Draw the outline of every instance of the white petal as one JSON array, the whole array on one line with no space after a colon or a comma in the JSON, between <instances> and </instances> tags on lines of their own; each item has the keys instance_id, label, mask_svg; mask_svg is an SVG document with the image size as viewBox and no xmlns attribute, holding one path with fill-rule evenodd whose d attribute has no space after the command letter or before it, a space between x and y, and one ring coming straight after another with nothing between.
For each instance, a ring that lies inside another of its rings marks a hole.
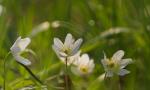
<instances>
[{"instance_id":1,"label":"white petal","mask_svg":"<svg viewBox=\"0 0 150 90\"><path fill-rule=\"evenodd\" d=\"M89 66L93 68L94 66L94 61L95 60L91 59L88 64L88 66Z\"/></svg>"},{"instance_id":2,"label":"white petal","mask_svg":"<svg viewBox=\"0 0 150 90\"><path fill-rule=\"evenodd\" d=\"M59 52L60 56L65 57L69 56L67 54L63 52Z\"/></svg>"},{"instance_id":3,"label":"white petal","mask_svg":"<svg viewBox=\"0 0 150 90\"><path fill-rule=\"evenodd\" d=\"M106 54L104 53L106 52L103 52L105 61L107 58Z\"/></svg>"},{"instance_id":4,"label":"white petal","mask_svg":"<svg viewBox=\"0 0 150 90\"><path fill-rule=\"evenodd\" d=\"M31 42L30 38L27 38L21 39L21 37L18 37L17 39L10 49L12 53L16 53L16 54L21 52L25 50L25 49L29 44Z\"/></svg>"},{"instance_id":5,"label":"white petal","mask_svg":"<svg viewBox=\"0 0 150 90\"><path fill-rule=\"evenodd\" d=\"M18 43L21 39L21 37L18 37L17 39L10 49L12 53L17 53L21 51L19 47L18 48Z\"/></svg>"},{"instance_id":6,"label":"white petal","mask_svg":"<svg viewBox=\"0 0 150 90\"><path fill-rule=\"evenodd\" d=\"M89 58L88 54L82 54L82 55L79 59L80 65L87 65L89 62Z\"/></svg>"},{"instance_id":7,"label":"white petal","mask_svg":"<svg viewBox=\"0 0 150 90\"><path fill-rule=\"evenodd\" d=\"M124 51L122 50L117 51L112 57L112 60L120 61L124 55Z\"/></svg>"},{"instance_id":8,"label":"white petal","mask_svg":"<svg viewBox=\"0 0 150 90\"><path fill-rule=\"evenodd\" d=\"M54 50L58 57L59 53L59 48L57 46L53 45L52 46L53 51Z\"/></svg>"},{"instance_id":9,"label":"white petal","mask_svg":"<svg viewBox=\"0 0 150 90\"><path fill-rule=\"evenodd\" d=\"M106 59L102 59L101 62L104 67L105 65L106 67L107 63Z\"/></svg>"},{"instance_id":10,"label":"white petal","mask_svg":"<svg viewBox=\"0 0 150 90\"><path fill-rule=\"evenodd\" d=\"M27 59L19 55L17 55L13 57L17 60L15 61L17 61L22 64L27 65L25 66L30 65L31 65L31 62Z\"/></svg>"},{"instance_id":11,"label":"white petal","mask_svg":"<svg viewBox=\"0 0 150 90\"><path fill-rule=\"evenodd\" d=\"M127 58L129 59L122 59L120 62L121 68L124 68L129 64L133 62L131 58Z\"/></svg>"},{"instance_id":12,"label":"white petal","mask_svg":"<svg viewBox=\"0 0 150 90\"><path fill-rule=\"evenodd\" d=\"M81 60L88 60L89 62L89 58L88 54L82 54L81 58L83 59Z\"/></svg>"},{"instance_id":13,"label":"white petal","mask_svg":"<svg viewBox=\"0 0 150 90\"><path fill-rule=\"evenodd\" d=\"M113 72L111 71L107 71L106 73L106 77L112 77L113 76Z\"/></svg>"},{"instance_id":14,"label":"white petal","mask_svg":"<svg viewBox=\"0 0 150 90\"><path fill-rule=\"evenodd\" d=\"M31 41L31 39L29 38L23 38L25 39L21 39L18 43L18 45L22 52L23 51L24 51L27 46L28 46Z\"/></svg>"},{"instance_id":15,"label":"white petal","mask_svg":"<svg viewBox=\"0 0 150 90\"><path fill-rule=\"evenodd\" d=\"M65 63L65 59L66 57L60 55L60 51L58 49L55 45L52 45L52 47L56 54L59 59L64 63Z\"/></svg>"},{"instance_id":16,"label":"white petal","mask_svg":"<svg viewBox=\"0 0 150 90\"><path fill-rule=\"evenodd\" d=\"M71 34L70 33L68 34L67 35L65 39L64 45L69 48L71 46L69 45L73 45L71 44L75 41L74 40Z\"/></svg>"},{"instance_id":17,"label":"white petal","mask_svg":"<svg viewBox=\"0 0 150 90\"><path fill-rule=\"evenodd\" d=\"M91 60L89 62L88 68L89 66L89 72L90 74L93 70L95 66L94 62L95 61Z\"/></svg>"},{"instance_id":18,"label":"white petal","mask_svg":"<svg viewBox=\"0 0 150 90\"><path fill-rule=\"evenodd\" d=\"M71 69L71 70L74 74L79 76L80 74L81 76L81 73L78 69L78 67L76 67L72 66Z\"/></svg>"},{"instance_id":19,"label":"white petal","mask_svg":"<svg viewBox=\"0 0 150 90\"><path fill-rule=\"evenodd\" d=\"M103 81L105 78L105 73L104 73L102 74L98 77L99 82L100 81Z\"/></svg>"},{"instance_id":20,"label":"white petal","mask_svg":"<svg viewBox=\"0 0 150 90\"><path fill-rule=\"evenodd\" d=\"M81 57L80 56L81 51L79 51L79 52L75 54L75 55L68 58L69 60L68 61L72 64L76 66L78 65L79 61L77 60Z\"/></svg>"},{"instance_id":21,"label":"white petal","mask_svg":"<svg viewBox=\"0 0 150 90\"><path fill-rule=\"evenodd\" d=\"M57 38L54 38L54 45L55 45L60 49L62 49L64 45L63 44L61 40Z\"/></svg>"},{"instance_id":22,"label":"white petal","mask_svg":"<svg viewBox=\"0 0 150 90\"><path fill-rule=\"evenodd\" d=\"M107 65L109 61L107 60L109 59L102 59L101 62L106 72L107 68Z\"/></svg>"},{"instance_id":23,"label":"white petal","mask_svg":"<svg viewBox=\"0 0 150 90\"><path fill-rule=\"evenodd\" d=\"M80 46L83 40L82 39L78 39L74 44L72 48L72 54L73 54L77 53Z\"/></svg>"},{"instance_id":24,"label":"white petal","mask_svg":"<svg viewBox=\"0 0 150 90\"><path fill-rule=\"evenodd\" d=\"M121 69L118 73L118 75L123 76L130 73L131 72L125 69Z\"/></svg>"}]
</instances>

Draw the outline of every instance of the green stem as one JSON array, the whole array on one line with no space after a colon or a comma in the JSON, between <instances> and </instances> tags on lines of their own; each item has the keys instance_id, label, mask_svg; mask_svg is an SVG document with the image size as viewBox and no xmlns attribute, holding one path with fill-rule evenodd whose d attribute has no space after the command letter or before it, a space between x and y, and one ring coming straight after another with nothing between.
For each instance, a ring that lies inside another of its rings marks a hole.
<instances>
[{"instance_id":1,"label":"green stem","mask_svg":"<svg viewBox=\"0 0 150 90\"><path fill-rule=\"evenodd\" d=\"M4 76L3 89L5 90L6 88L5 89L6 83L6 60L8 56L9 56L11 52L8 52L4 59Z\"/></svg>"},{"instance_id":2,"label":"green stem","mask_svg":"<svg viewBox=\"0 0 150 90\"><path fill-rule=\"evenodd\" d=\"M65 67L66 71L65 76L65 80L66 90L69 90L68 83L68 73L67 62L67 58L66 56L65 63Z\"/></svg>"},{"instance_id":3,"label":"green stem","mask_svg":"<svg viewBox=\"0 0 150 90\"><path fill-rule=\"evenodd\" d=\"M43 85L43 82L33 74L33 73L28 67L23 64L18 62L21 66L23 66L34 79L42 85Z\"/></svg>"},{"instance_id":4,"label":"green stem","mask_svg":"<svg viewBox=\"0 0 150 90\"><path fill-rule=\"evenodd\" d=\"M123 90L122 81L120 77L119 77L118 81L119 85L119 90Z\"/></svg>"},{"instance_id":5,"label":"green stem","mask_svg":"<svg viewBox=\"0 0 150 90\"><path fill-rule=\"evenodd\" d=\"M105 81L107 77L106 76L106 72L105 74L104 79Z\"/></svg>"}]
</instances>

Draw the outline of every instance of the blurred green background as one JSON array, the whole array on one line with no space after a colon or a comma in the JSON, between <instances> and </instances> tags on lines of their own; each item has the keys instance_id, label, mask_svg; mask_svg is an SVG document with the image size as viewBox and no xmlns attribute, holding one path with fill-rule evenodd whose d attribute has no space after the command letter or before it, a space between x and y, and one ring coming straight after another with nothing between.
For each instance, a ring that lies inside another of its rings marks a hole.
<instances>
[{"instance_id":1,"label":"blurred green background","mask_svg":"<svg viewBox=\"0 0 150 90\"><path fill-rule=\"evenodd\" d=\"M46 90L46 89L42 89L40 85L32 78L26 70L15 62L15 61L11 54L7 59L6 65L7 69L7 74L3 74L3 68L4 58L7 54L18 36L26 37L30 37L32 41L28 48L33 50L37 54L35 55L29 53L25 56L31 60L32 64L29 68L44 82L48 90L61 90L63 79L61 76L61 72L64 66L57 57L53 51L51 47L53 43L53 37L59 37L63 41L67 33L71 33L76 39L82 37L84 41L81 48L83 52L85 52L89 54L91 58L93 58L96 65L93 73L85 78L75 75L70 72L70 78L71 78L74 90L113 90L111 84L113 83L99 80L98 77L105 72L100 61L103 57L103 50L110 58L114 52L121 49L125 51L125 58L131 57L135 62L126 68L131 71L131 73L121 78L123 90L150 90L150 25L150 0L0 0L0 87L3 88L3 76L5 75L7 78L6 86L6 90ZM22 89L29 86L33 89Z\"/></svg>"}]
</instances>

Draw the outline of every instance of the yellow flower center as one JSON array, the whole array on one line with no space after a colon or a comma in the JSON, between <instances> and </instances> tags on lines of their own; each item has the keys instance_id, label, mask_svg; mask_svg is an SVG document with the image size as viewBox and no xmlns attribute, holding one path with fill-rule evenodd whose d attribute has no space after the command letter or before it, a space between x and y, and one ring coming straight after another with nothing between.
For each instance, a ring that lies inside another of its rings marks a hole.
<instances>
[{"instance_id":1,"label":"yellow flower center","mask_svg":"<svg viewBox=\"0 0 150 90\"><path fill-rule=\"evenodd\" d=\"M108 66L110 68L114 68L115 66L115 65L114 61L110 60L109 59Z\"/></svg>"},{"instance_id":2,"label":"yellow flower center","mask_svg":"<svg viewBox=\"0 0 150 90\"><path fill-rule=\"evenodd\" d=\"M81 67L80 69L83 73L87 73L88 72L88 68L84 66L85 67Z\"/></svg>"},{"instance_id":3,"label":"yellow flower center","mask_svg":"<svg viewBox=\"0 0 150 90\"><path fill-rule=\"evenodd\" d=\"M117 72L119 70L119 66L118 63L114 62L116 61L111 59L108 61L107 67L115 72Z\"/></svg>"},{"instance_id":4,"label":"yellow flower center","mask_svg":"<svg viewBox=\"0 0 150 90\"><path fill-rule=\"evenodd\" d=\"M71 49L66 47L65 47L61 50L68 55L71 53Z\"/></svg>"}]
</instances>

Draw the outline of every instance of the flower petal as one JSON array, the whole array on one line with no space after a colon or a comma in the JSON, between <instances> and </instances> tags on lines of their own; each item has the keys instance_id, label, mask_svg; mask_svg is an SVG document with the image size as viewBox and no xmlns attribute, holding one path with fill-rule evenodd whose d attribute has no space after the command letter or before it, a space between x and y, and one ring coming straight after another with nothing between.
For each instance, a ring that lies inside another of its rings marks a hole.
<instances>
[{"instance_id":1,"label":"flower petal","mask_svg":"<svg viewBox=\"0 0 150 90\"><path fill-rule=\"evenodd\" d=\"M124 51L123 50L119 50L112 56L112 60L120 61L124 55Z\"/></svg>"},{"instance_id":2,"label":"flower petal","mask_svg":"<svg viewBox=\"0 0 150 90\"><path fill-rule=\"evenodd\" d=\"M104 81L105 77L105 73L104 73L100 75L97 79L100 81Z\"/></svg>"},{"instance_id":3,"label":"flower petal","mask_svg":"<svg viewBox=\"0 0 150 90\"><path fill-rule=\"evenodd\" d=\"M55 45L52 45L52 47L55 52L57 56L61 61L65 63L65 57L60 55L60 51L58 49Z\"/></svg>"},{"instance_id":4,"label":"flower petal","mask_svg":"<svg viewBox=\"0 0 150 90\"><path fill-rule=\"evenodd\" d=\"M13 57L17 60L15 61L17 61L22 64L27 65L25 66L31 65L31 62L27 59L19 55L17 55Z\"/></svg>"},{"instance_id":5,"label":"flower petal","mask_svg":"<svg viewBox=\"0 0 150 90\"><path fill-rule=\"evenodd\" d=\"M81 60L88 60L89 62L89 58L88 54L82 54L81 58L83 59Z\"/></svg>"},{"instance_id":6,"label":"flower petal","mask_svg":"<svg viewBox=\"0 0 150 90\"><path fill-rule=\"evenodd\" d=\"M87 65L89 62L89 58L88 54L81 54L83 55L79 58L80 62L79 60L80 64L81 65Z\"/></svg>"},{"instance_id":7,"label":"flower petal","mask_svg":"<svg viewBox=\"0 0 150 90\"><path fill-rule=\"evenodd\" d=\"M53 45L52 46L53 51L54 50L57 55L59 55L59 48L57 46Z\"/></svg>"},{"instance_id":8,"label":"flower petal","mask_svg":"<svg viewBox=\"0 0 150 90\"><path fill-rule=\"evenodd\" d=\"M108 67L107 66L109 61L107 60L109 59L102 59L101 62L106 72L108 69Z\"/></svg>"},{"instance_id":9,"label":"flower petal","mask_svg":"<svg viewBox=\"0 0 150 90\"><path fill-rule=\"evenodd\" d=\"M72 65L71 70L74 74L78 76L82 74L78 69L78 67L74 66L73 67Z\"/></svg>"},{"instance_id":10,"label":"flower petal","mask_svg":"<svg viewBox=\"0 0 150 90\"><path fill-rule=\"evenodd\" d=\"M25 39L21 39L18 43L18 45L22 52L23 51L24 51L27 46L28 46L31 41L31 39L29 38L23 38Z\"/></svg>"},{"instance_id":11,"label":"flower petal","mask_svg":"<svg viewBox=\"0 0 150 90\"><path fill-rule=\"evenodd\" d=\"M90 61L89 59L88 66L89 66L93 68L95 65L94 64L94 60L92 58Z\"/></svg>"},{"instance_id":12,"label":"flower petal","mask_svg":"<svg viewBox=\"0 0 150 90\"><path fill-rule=\"evenodd\" d=\"M60 53L59 51L60 56L65 57L69 56L65 53L60 51Z\"/></svg>"},{"instance_id":13,"label":"flower petal","mask_svg":"<svg viewBox=\"0 0 150 90\"><path fill-rule=\"evenodd\" d=\"M92 58L89 62L88 66L89 68L89 72L90 74L93 70L95 66L94 61Z\"/></svg>"},{"instance_id":14,"label":"flower petal","mask_svg":"<svg viewBox=\"0 0 150 90\"><path fill-rule=\"evenodd\" d=\"M80 46L83 41L81 38L77 40L74 44L72 48L72 54L73 54L77 53Z\"/></svg>"},{"instance_id":15,"label":"flower petal","mask_svg":"<svg viewBox=\"0 0 150 90\"><path fill-rule=\"evenodd\" d=\"M108 60L106 55L104 51L103 53L104 55L104 59L101 60L101 62L104 67L105 68L108 63Z\"/></svg>"},{"instance_id":16,"label":"flower petal","mask_svg":"<svg viewBox=\"0 0 150 90\"><path fill-rule=\"evenodd\" d=\"M68 57L68 63L72 64L76 66L78 65L80 56L81 51L80 51L73 56Z\"/></svg>"},{"instance_id":17,"label":"flower petal","mask_svg":"<svg viewBox=\"0 0 150 90\"><path fill-rule=\"evenodd\" d=\"M18 42L21 40L21 36L17 38L17 39L10 49L12 53L17 53L21 51L19 47L18 46Z\"/></svg>"},{"instance_id":18,"label":"flower petal","mask_svg":"<svg viewBox=\"0 0 150 90\"><path fill-rule=\"evenodd\" d=\"M62 49L64 45L63 44L61 40L57 38L54 38L54 45L55 45L60 49Z\"/></svg>"},{"instance_id":19,"label":"flower petal","mask_svg":"<svg viewBox=\"0 0 150 90\"><path fill-rule=\"evenodd\" d=\"M75 41L74 40L71 34L70 33L68 34L67 35L65 39L64 45L69 48L71 46L69 45L73 45L71 44Z\"/></svg>"},{"instance_id":20,"label":"flower petal","mask_svg":"<svg viewBox=\"0 0 150 90\"><path fill-rule=\"evenodd\" d=\"M131 58L127 58L129 59L122 59L120 62L121 69L126 67L127 65L132 63L133 62Z\"/></svg>"},{"instance_id":21,"label":"flower petal","mask_svg":"<svg viewBox=\"0 0 150 90\"><path fill-rule=\"evenodd\" d=\"M125 69L121 69L118 73L118 75L123 76L130 73L131 72Z\"/></svg>"},{"instance_id":22,"label":"flower petal","mask_svg":"<svg viewBox=\"0 0 150 90\"><path fill-rule=\"evenodd\" d=\"M31 42L30 38L27 38L21 39L21 36L17 38L17 39L10 49L13 54L17 54L25 50L25 49L29 44Z\"/></svg>"},{"instance_id":23,"label":"flower petal","mask_svg":"<svg viewBox=\"0 0 150 90\"><path fill-rule=\"evenodd\" d=\"M103 52L105 61L107 58L106 54L104 53L106 52Z\"/></svg>"},{"instance_id":24,"label":"flower petal","mask_svg":"<svg viewBox=\"0 0 150 90\"><path fill-rule=\"evenodd\" d=\"M113 76L113 72L111 71L107 71L106 73L106 77L112 77Z\"/></svg>"}]
</instances>

